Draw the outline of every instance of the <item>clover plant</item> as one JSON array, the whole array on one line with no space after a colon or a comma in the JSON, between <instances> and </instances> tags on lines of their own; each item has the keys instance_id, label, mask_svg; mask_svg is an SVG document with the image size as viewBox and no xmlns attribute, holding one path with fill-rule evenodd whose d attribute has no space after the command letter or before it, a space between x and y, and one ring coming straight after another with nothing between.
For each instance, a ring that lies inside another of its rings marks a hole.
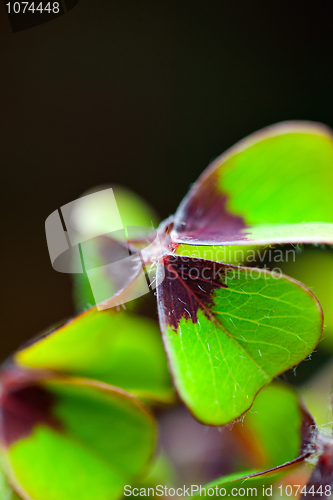
<instances>
[{"instance_id":1,"label":"clover plant","mask_svg":"<svg viewBox=\"0 0 333 500\"><path fill-rule=\"evenodd\" d=\"M333 482L332 438L323 436L294 387L273 379L309 356L320 341L324 324L322 308L312 291L294 278L260 264L260 257L267 249L286 248L291 245L299 251L309 245L314 253L333 244L333 133L323 125L307 122L285 122L262 130L243 140L214 161L191 188L174 215L161 223L154 236L121 240L105 236L92 241L91 254L100 267L99 280L104 290L111 290L102 305L95 304L87 276L76 277L74 288L79 314L16 351L1 370L0 429L1 459L0 498L34 500L110 500L123 497L126 485L135 485L143 495L146 486L181 481L162 445L156 446L156 422L161 426L161 416L173 405L184 404L195 419L208 428L222 426L242 443L249 453L230 474L215 477L204 486L216 497L224 487L227 497L233 487L257 486L259 497L269 496L267 488L282 481L291 471L316 454L320 455L314 472L303 480L313 489L312 499L326 497ZM142 313L144 297L126 304L126 310L112 305L127 302L143 268L135 264L121 289L114 288L114 277L104 273L105 249L129 248L134 262L143 263L149 275L155 273L156 298L159 324ZM148 225L157 215L136 196L115 188L124 225ZM313 260L297 271L305 283L313 273ZM248 257L250 252L257 257L250 265ZM296 494L305 496L304 483ZM103 220L96 212L97 224ZM235 256L240 249L242 258Z\"/></svg>"}]
</instances>

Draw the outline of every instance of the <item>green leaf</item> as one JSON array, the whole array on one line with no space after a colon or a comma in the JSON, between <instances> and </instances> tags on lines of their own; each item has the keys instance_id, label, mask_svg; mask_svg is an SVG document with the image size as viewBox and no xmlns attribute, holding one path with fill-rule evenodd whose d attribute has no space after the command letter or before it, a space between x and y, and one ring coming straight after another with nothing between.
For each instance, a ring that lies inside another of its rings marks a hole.
<instances>
[{"instance_id":1,"label":"green leaf","mask_svg":"<svg viewBox=\"0 0 333 500\"><path fill-rule=\"evenodd\" d=\"M2 400L2 452L10 479L25 499L44 500L72 500L76 498L83 500L111 500L121 496L124 485L147 470L153 453L155 438L155 426L153 416L132 396L117 388L85 379L57 378L39 380L27 385L27 381L14 389L7 388L7 392Z\"/></svg>"},{"instance_id":2,"label":"green leaf","mask_svg":"<svg viewBox=\"0 0 333 500\"><path fill-rule=\"evenodd\" d=\"M5 474L0 467L0 499L3 500L21 500L13 490L11 486L10 486L8 482Z\"/></svg>"},{"instance_id":3,"label":"green leaf","mask_svg":"<svg viewBox=\"0 0 333 500\"><path fill-rule=\"evenodd\" d=\"M296 243L310 243L314 244L318 243L333 244L333 223L311 222L313 223L283 224L260 225L243 228L235 237L234 233L230 241L226 235L224 244L229 245L233 244L238 245L260 245Z\"/></svg>"},{"instance_id":4,"label":"green leaf","mask_svg":"<svg viewBox=\"0 0 333 500\"><path fill-rule=\"evenodd\" d=\"M266 498L272 496L268 490L266 489L272 487L273 497L280 491L275 489L273 493L273 484L277 482L284 475L281 473L265 474L259 473L259 475L250 476L245 472L241 473L234 473L211 482L202 487L201 496L200 491L194 495L194 498L202 497L205 495L204 491L206 490L206 495L212 498L220 498L226 496L232 496L232 498L247 498L251 497L260 498Z\"/></svg>"},{"instance_id":5,"label":"green leaf","mask_svg":"<svg viewBox=\"0 0 333 500\"><path fill-rule=\"evenodd\" d=\"M193 259L171 255L164 260L165 278L157 290L160 321L170 365L179 394L196 418L206 424L221 425L236 419L249 409L259 390L270 382L276 375L297 364L313 351L321 336L323 318L319 303L309 290L293 279L260 269L231 266L206 260Z\"/></svg>"},{"instance_id":6,"label":"green leaf","mask_svg":"<svg viewBox=\"0 0 333 500\"><path fill-rule=\"evenodd\" d=\"M333 243L333 223L311 222L313 223L285 224L259 225L243 231L249 244L272 244L295 243L326 243L328 244ZM247 243L240 239L240 244Z\"/></svg>"},{"instance_id":7,"label":"green leaf","mask_svg":"<svg viewBox=\"0 0 333 500\"><path fill-rule=\"evenodd\" d=\"M322 125L309 122L285 122L264 129L241 141L214 161L193 186L175 214L175 226L171 236L174 241L192 244L250 244L314 242L333 243L332 227L333 219L333 138L332 131Z\"/></svg>"},{"instance_id":8,"label":"green leaf","mask_svg":"<svg viewBox=\"0 0 333 500\"><path fill-rule=\"evenodd\" d=\"M149 488L153 488L156 492L156 487L159 485L167 486L171 488L177 483L177 476L175 468L170 459L167 455L160 450L159 454L154 461L147 475L131 485L133 492L133 488L145 488L147 492ZM149 494L149 496L157 499L160 495L153 495Z\"/></svg>"},{"instance_id":9,"label":"green leaf","mask_svg":"<svg viewBox=\"0 0 333 500\"><path fill-rule=\"evenodd\" d=\"M232 488L245 488L246 495L240 494L235 496L254 496L248 488L256 488L257 492L255 496L261 498L268 495L263 493L263 487L272 487L275 493L279 492L275 483L292 469L302 463L314 450L314 442L317 434L317 430L314 420L301 403L295 389L285 384L273 382L259 393L250 411L245 415L244 422L235 424L233 431L240 434L244 441L248 442L254 454L261 455L261 471L252 471L228 475L215 480L204 486L207 492L209 488L218 489L225 488L227 497L231 492Z\"/></svg>"},{"instance_id":10,"label":"green leaf","mask_svg":"<svg viewBox=\"0 0 333 500\"><path fill-rule=\"evenodd\" d=\"M331 357L330 360L326 363L301 388L302 397L315 419L318 426L320 426L320 432L326 432L330 437L333 433L332 410L332 384L333 364L333 360Z\"/></svg>"},{"instance_id":11,"label":"green leaf","mask_svg":"<svg viewBox=\"0 0 333 500\"><path fill-rule=\"evenodd\" d=\"M288 262L282 262L280 266L283 272L304 283L316 296L319 300L324 312L325 326L322 342L320 342L319 347L324 348L333 349L333 256L333 252L331 248L319 249L321 248L304 248L300 253L296 254L293 260L288 259Z\"/></svg>"},{"instance_id":12,"label":"green leaf","mask_svg":"<svg viewBox=\"0 0 333 500\"><path fill-rule=\"evenodd\" d=\"M230 197L226 207L235 214L242 214L248 224L277 223L283 221L287 223L305 222L333 222L332 196L333 192L333 138L331 130L320 124L305 122L285 122L259 131L240 142L216 161L215 165L219 164L219 187Z\"/></svg>"},{"instance_id":13,"label":"green leaf","mask_svg":"<svg viewBox=\"0 0 333 500\"><path fill-rule=\"evenodd\" d=\"M118 312L114 309L99 311L95 308L85 312L73 319L14 354L14 361L22 368L54 370L63 374L87 377L121 387L145 399L168 402L173 400L174 396L170 375L167 367L167 363L158 327L154 321L124 311Z\"/></svg>"},{"instance_id":14,"label":"green leaf","mask_svg":"<svg viewBox=\"0 0 333 500\"><path fill-rule=\"evenodd\" d=\"M259 457L258 468L265 470L280 466L284 464L290 465L291 462L302 462L313 450L313 444L317 432L315 421L302 404L296 391L291 386L278 382L273 382L263 389L256 398L251 409L246 415L243 422L235 425L234 430L248 443L254 453Z\"/></svg>"}]
</instances>

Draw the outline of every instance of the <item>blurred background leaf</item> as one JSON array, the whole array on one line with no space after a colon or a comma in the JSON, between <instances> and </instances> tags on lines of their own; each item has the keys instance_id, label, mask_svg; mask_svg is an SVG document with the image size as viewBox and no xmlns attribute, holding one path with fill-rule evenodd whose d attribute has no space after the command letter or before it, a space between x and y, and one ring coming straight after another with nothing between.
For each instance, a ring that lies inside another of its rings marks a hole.
<instances>
[{"instance_id":1,"label":"blurred background leaf","mask_svg":"<svg viewBox=\"0 0 333 500\"><path fill-rule=\"evenodd\" d=\"M278 492L276 483L291 470L299 465L310 454L316 434L314 421L301 404L298 395L292 387L285 384L274 382L259 392L250 411L245 415L244 422L237 423L233 429L236 434L240 434L247 450L247 459L256 463L255 470L248 469L241 473L233 473L214 480L204 486L207 488L224 487L229 495L232 488L257 488L257 497L271 496L264 493L263 488L273 486L274 492ZM273 468L284 464L284 467L246 479L247 475ZM236 498L253 495L240 493ZM220 495L212 495L216 498ZM300 462L295 464L295 460Z\"/></svg>"},{"instance_id":2,"label":"blurred background leaf","mask_svg":"<svg viewBox=\"0 0 333 500\"><path fill-rule=\"evenodd\" d=\"M1 500L21 500L13 490L9 484L5 475L0 466L0 496Z\"/></svg>"},{"instance_id":3,"label":"blurred background leaf","mask_svg":"<svg viewBox=\"0 0 333 500\"><path fill-rule=\"evenodd\" d=\"M1 409L2 417L2 455L11 480L24 497L36 500L71 500L77 496L81 499L107 500L120 497L125 484L139 475L146 473L153 455L155 442L155 424L152 415L133 396L118 389L86 379L64 378L42 379L29 386L28 376L25 384L6 394L6 401ZM51 404L42 406L46 400Z\"/></svg>"},{"instance_id":4,"label":"blurred background leaf","mask_svg":"<svg viewBox=\"0 0 333 500\"><path fill-rule=\"evenodd\" d=\"M174 471L172 478L172 487L195 484L205 484L235 473L242 475L248 474L274 467L298 459L302 460L307 452L314 433L313 422L302 407L297 394L291 386L280 382L274 382L259 392L251 408L240 421L232 426L214 427L202 425L181 405L170 408L158 415L160 434L160 454L168 459L166 467L166 485L170 469ZM289 473L290 466L279 472L279 476Z\"/></svg>"},{"instance_id":5,"label":"blurred background leaf","mask_svg":"<svg viewBox=\"0 0 333 500\"><path fill-rule=\"evenodd\" d=\"M87 377L126 389L144 399L161 402L172 402L175 397L159 330L157 323L150 319L122 311L116 311L115 308L105 311L98 311L94 308L65 323L59 328L20 350L14 355L14 359L22 368L54 370L63 374Z\"/></svg>"},{"instance_id":6,"label":"blurred background leaf","mask_svg":"<svg viewBox=\"0 0 333 500\"><path fill-rule=\"evenodd\" d=\"M324 312L324 331L322 340L317 347L320 349L326 349L333 352L333 249L329 247L318 248L314 247L308 248L304 246L301 252L295 255L295 263L292 259L287 262L281 263L281 268L284 273L297 279L306 285L316 296L320 302Z\"/></svg>"}]
</instances>

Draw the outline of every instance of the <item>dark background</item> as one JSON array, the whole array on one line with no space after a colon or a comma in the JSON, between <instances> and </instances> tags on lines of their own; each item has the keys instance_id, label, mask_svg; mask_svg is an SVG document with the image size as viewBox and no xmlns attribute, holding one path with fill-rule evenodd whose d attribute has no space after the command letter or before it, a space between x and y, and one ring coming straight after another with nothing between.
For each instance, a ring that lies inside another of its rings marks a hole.
<instances>
[{"instance_id":1,"label":"dark background","mask_svg":"<svg viewBox=\"0 0 333 500\"><path fill-rule=\"evenodd\" d=\"M29 30L12 34L4 5L0 3L0 116L1 132L0 163L3 174L1 184L1 359L7 355L24 340L74 312L70 278L54 271L50 264L45 238L44 223L47 216L62 205L75 199L88 188L101 183L116 183L128 186L150 201L163 218L174 212L189 186L213 158L242 137L266 125L286 119L311 119L333 125L333 77L332 66L333 2L309 2L205 0L132 1L124 0L81 0L73 10L53 21Z\"/></svg>"}]
</instances>

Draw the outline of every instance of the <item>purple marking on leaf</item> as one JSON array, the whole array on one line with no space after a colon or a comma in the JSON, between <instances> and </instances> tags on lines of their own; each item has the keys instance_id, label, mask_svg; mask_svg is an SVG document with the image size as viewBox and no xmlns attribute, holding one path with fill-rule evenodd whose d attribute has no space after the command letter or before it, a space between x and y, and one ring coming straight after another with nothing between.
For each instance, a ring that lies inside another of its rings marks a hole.
<instances>
[{"instance_id":1,"label":"purple marking on leaf","mask_svg":"<svg viewBox=\"0 0 333 500\"><path fill-rule=\"evenodd\" d=\"M55 397L40 385L34 384L18 387L12 390L8 390L4 387L0 402L1 427L0 432L1 441L5 447L9 447L16 442L23 438L29 437L37 425L45 425L54 429L60 431L62 426L59 420L51 414L55 403Z\"/></svg>"},{"instance_id":2,"label":"purple marking on leaf","mask_svg":"<svg viewBox=\"0 0 333 500\"><path fill-rule=\"evenodd\" d=\"M300 431L301 435L301 454L306 453L306 457L307 456L315 451L315 442L317 435L317 427L314 419L312 415L308 411L305 406L301 403L302 422Z\"/></svg>"},{"instance_id":3,"label":"purple marking on leaf","mask_svg":"<svg viewBox=\"0 0 333 500\"><path fill-rule=\"evenodd\" d=\"M165 276L163 281L158 287L158 299L159 306L164 309L160 311L166 322L176 333L179 322L183 317L186 320L190 319L196 324L198 320L197 313L199 309L208 317L212 317L210 310L214 303L213 299L213 295L216 290L222 288L227 288L225 282L226 274L231 266L226 265L203 259L194 259L187 257L183 257L169 254L165 256L163 262L165 270Z\"/></svg>"},{"instance_id":4,"label":"purple marking on leaf","mask_svg":"<svg viewBox=\"0 0 333 500\"><path fill-rule=\"evenodd\" d=\"M199 180L190 191L176 212L173 239L191 242L191 240L198 241L216 241L221 242L225 236L226 241L233 241L246 238L246 234L242 230L247 227L243 218L228 211L227 207L228 197L220 191L217 185L218 181L216 174L212 174L201 182Z\"/></svg>"}]
</instances>

